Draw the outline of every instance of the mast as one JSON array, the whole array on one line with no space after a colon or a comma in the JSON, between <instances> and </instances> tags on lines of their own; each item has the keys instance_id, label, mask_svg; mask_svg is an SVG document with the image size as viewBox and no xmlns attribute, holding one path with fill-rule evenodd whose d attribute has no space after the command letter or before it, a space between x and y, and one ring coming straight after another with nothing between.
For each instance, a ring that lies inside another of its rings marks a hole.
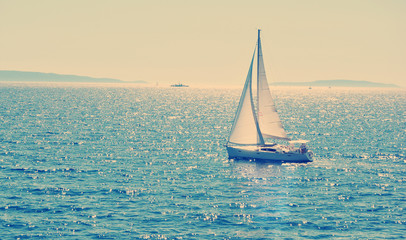
<instances>
[{"instance_id":1,"label":"mast","mask_svg":"<svg viewBox=\"0 0 406 240\"><path fill-rule=\"evenodd\" d=\"M259 72L260 74L259 70L260 64L259 66L260 53L262 50L261 51L260 33L260 31L262 30L258 29L258 33L257 48L258 49L257 54L257 96L256 98L257 102L256 107L257 105L256 114L254 112L254 116L256 116L256 120L257 120L256 122L258 126L258 129L260 129L258 121L259 121L260 113L259 104L260 90L259 79L260 81ZM261 134L258 135L258 142L261 142L263 145L265 142L261 132Z\"/></svg>"},{"instance_id":2,"label":"mast","mask_svg":"<svg viewBox=\"0 0 406 240\"><path fill-rule=\"evenodd\" d=\"M249 91L251 92L250 96L251 100L252 112L254 119L255 124L257 132L257 145L264 145L265 143L265 141L261 132L260 125L259 127L258 116L260 116L255 114L259 112L257 111L255 111L255 107L253 98L252 93L252 78L250 84L249 89L250 87ZM258 44L257 51L259 54L260 46ZM257 71L259 67L258 61L257 64ZM259 99L257 95L257 104ZM260 29L258 32L258 36L259 37L259 33ZM258 72L257 74L257 80L258 78ZM258 37L258 42L259 40L260 39ZM258 90L258 85L257 88Z\"/></svg>"},{"instance_id":3,"label":"mast","mask_svg":"<svg viewBox=\"0 0 406 240\"><path fill-rule=\"evenodd\" d=\"M259 96L260 92L259 83L260 78L259 75L259 65L260 51L262 55L260 36L260 29L258 29L258 38L257 43L258 47L257 56L257 99L256 97L257 103L257 109L256 113L257 115L257 119L259 119Z\"/></svg>"}]
</instances>

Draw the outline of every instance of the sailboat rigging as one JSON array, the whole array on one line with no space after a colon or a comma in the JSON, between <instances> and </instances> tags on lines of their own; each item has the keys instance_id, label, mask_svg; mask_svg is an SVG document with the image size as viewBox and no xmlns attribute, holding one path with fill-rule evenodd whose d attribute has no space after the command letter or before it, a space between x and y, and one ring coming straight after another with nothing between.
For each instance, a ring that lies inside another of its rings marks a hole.
<instances>
[{"instance_id":1,"label":"sailboat rigging","mask_svg":"<svg viewBox=\"0 0 406 240\"><path fill-rule=\"evenodd\" d=\"M312 161L312 152L308 149L303 141L299 149L293 146L286 146L274 143L267 143L268 140L283 140L290 141L279 117L270 91L266 76L262 52L262 48L260 34L260 30L258 30L258 36L257 45L253 55L242 93L236 113L230 135L226 146L230 158L241 158L258 159L283 162L308 162ZM257 56L257 97L256 108L253 100L252 87L252 75L255 56Z\"/></svg>"}]
</instances>

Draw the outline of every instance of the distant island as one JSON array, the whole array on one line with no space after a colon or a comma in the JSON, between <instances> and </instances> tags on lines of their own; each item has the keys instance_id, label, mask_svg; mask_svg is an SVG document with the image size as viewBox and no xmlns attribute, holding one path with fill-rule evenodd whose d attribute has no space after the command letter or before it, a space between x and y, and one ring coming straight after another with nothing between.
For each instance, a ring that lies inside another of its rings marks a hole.
<instances>
[{"instance_id":1,"label":"distant island","mask_svg":"<svg viewBox=\"0 0 406 240\"><path fill-rule=\"evenodd\" d=\"M118 79L108 78L97 78L85 76L73 75L69 75L52 73L32 72L22 71L18 71L0 70L0 81L4 81L27 82L66 82L97 83L147 83L144 81L135 81L131 82L127 81L123 81Z\"/></svg>"},{"instance_id":2,"label":"distant island","mask_svg":"<svg viewBox=\"0 0 406 240\"><path fill-rule=\"evenodd\" d=\"M393 84L389 84L379 83L366 81L346 80L339 79L335 80L320 80L309 82L279 82L271 83L271 85L278 86L293 86L324 87L376 87L395 88L399 88L399 86Z\"/></svg>"}]
</instances>

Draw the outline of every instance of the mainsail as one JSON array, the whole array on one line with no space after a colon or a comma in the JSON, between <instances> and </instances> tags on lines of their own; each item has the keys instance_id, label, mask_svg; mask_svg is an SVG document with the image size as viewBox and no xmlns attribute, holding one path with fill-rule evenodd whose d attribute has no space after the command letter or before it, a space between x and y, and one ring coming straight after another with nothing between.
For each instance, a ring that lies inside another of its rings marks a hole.
<instances>
[{"instance_id":1,"label":"mainsail","mask_svg":"<svg viewBox=\"0 0 406 240\"><path fill-rule=\"evenodd\" d=\"M274 104L269 88L266 76L264 65L260 35L260 30L258 30L258 58L257 62L258 66L257 71L257 117L261 132L264 138L280 139L285 140L290 140L287 135L284 129Z\"/></svg>"},{"instance_id":2,"label":"mainsail","mask_svg":"<svg viewBox=\"0 0 406 240\"><path fill-rule=\"evenodd\" d=\"M253 63L255 55L255 51L254 51L247 77L245 83L241 96L239 104L234 121L229 139L230 144L231 143L243 145L260 145L264 144L264 141L261 132L260 133L258 122L254 113L254 107L252 95L252 73Z\"/></svg>"}]
</instances>

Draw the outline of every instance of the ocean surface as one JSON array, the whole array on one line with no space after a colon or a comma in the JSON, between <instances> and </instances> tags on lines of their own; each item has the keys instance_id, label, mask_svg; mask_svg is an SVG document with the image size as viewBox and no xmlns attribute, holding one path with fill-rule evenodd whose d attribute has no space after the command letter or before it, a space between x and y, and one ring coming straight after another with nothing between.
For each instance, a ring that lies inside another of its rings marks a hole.
<instances>
[{"instance_id":1,"label":"ocean surface","mask_svg":"<svg viewBox=\"0 0 406 240\"><path fill-rule=\"evenodd\" d=\"M273 94L283 123L291 138L311 140L307 145L314 151L314 162L306 164L279 164L229 160L224 146L231 128L241 89L147 88L107 85L22 84L0 83L0 239L397 239L406 238L406 91L401 89L326 88L273 87Z\"/></svg>"}]
</instances>

